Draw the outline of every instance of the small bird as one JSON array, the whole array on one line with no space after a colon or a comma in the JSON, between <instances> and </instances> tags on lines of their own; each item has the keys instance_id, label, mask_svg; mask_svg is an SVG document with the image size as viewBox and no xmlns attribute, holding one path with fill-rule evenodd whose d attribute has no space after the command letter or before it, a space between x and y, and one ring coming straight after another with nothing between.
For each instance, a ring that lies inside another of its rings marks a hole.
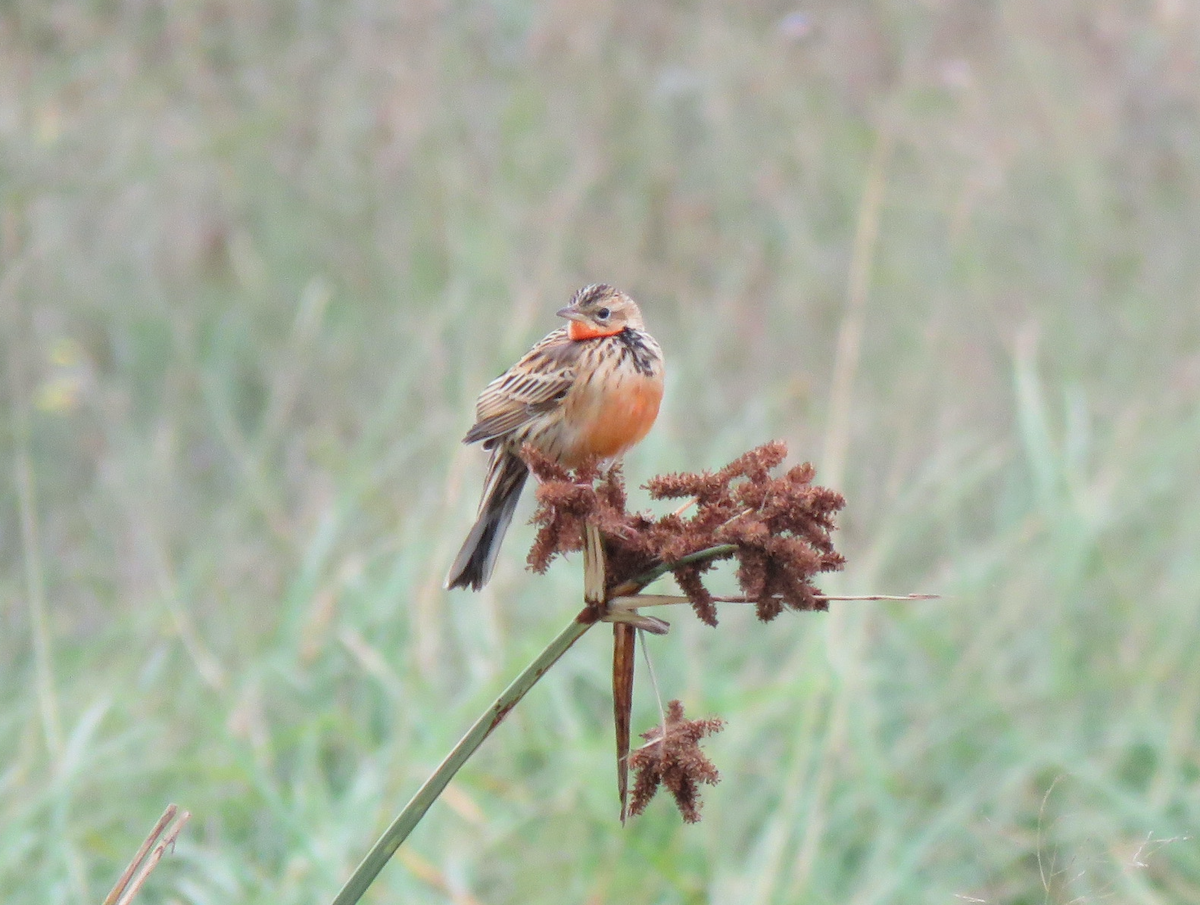
<instances>
[{"instance_id":1,"label":"small bird","mask_svg":"<svg viewBox=\"0 0 1200 905\"><path fill-rule=\"evenodd\" d=\"M476 421L462 442L481 442L491 453L479 514L446 578L445 587L481 589L492 576L497 554L530 471L519 453L526 442L566 468L575 468L587 461L617 458L647 435L658 414L664 386L663 358L659 344L645 331L640 309L631 297L607 284L595 284L578 289L569 305L556 312L569 322L546 336L509 369L486 386L476 404Z\"/></svg>"}]
</instances>

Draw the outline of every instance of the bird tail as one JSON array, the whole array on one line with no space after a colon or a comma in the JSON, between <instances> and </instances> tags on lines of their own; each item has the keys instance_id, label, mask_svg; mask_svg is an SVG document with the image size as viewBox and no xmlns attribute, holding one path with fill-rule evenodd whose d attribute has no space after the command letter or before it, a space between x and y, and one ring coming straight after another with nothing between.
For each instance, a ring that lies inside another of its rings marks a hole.
<instances>
[{"instance_id":1,"label":"bird tail","mask_svg":"<svg viewBox=\"0 0 1200 905\"><path fill-rule=\"evenodd\" d=\"M446 578L445 585L446 589L461 588L481 589L491 577L499 550L529 473L528 467L518 455L503 449L497 449L490 462L483 496L477 520L469 533Z\"/></svg>"}]
</instances>

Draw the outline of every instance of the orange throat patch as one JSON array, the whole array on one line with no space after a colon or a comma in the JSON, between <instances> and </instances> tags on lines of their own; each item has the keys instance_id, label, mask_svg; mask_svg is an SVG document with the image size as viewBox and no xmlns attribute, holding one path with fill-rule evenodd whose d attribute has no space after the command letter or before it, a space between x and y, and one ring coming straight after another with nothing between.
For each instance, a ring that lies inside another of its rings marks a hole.
<instances>
[{"instance_id":1,"label":"orange throat patch","mask_svg":"<svg viewBox=\"0 0 1200 905\"><path fill-rule=\"evenodd\" d=\"M589 322L571 320L568 324L568 338L573 341L579 341L616 335L622 331L625 327L619 327L615 329L601 328Z\"/></svg>"}]
</instances>

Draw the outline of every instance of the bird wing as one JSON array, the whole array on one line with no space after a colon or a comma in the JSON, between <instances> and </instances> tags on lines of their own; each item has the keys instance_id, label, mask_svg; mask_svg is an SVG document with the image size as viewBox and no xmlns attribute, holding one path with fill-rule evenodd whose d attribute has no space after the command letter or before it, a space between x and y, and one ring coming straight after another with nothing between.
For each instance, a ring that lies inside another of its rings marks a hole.
<instances>
[{"instance_id":1,"label":"bird wing","mask_svg":"<svg viewBox=\"0 0 1200 905\"><path fill-rule=\"evenodd\" d=\"M476 408L476 422L464 438L464 443L493 441L522 427L537 417L556 408L560 404L575 380L579 346L568 338L566 327L554 331L536 345L510 369L488 384L479 397Z\"/></svg>"}]
</instances>

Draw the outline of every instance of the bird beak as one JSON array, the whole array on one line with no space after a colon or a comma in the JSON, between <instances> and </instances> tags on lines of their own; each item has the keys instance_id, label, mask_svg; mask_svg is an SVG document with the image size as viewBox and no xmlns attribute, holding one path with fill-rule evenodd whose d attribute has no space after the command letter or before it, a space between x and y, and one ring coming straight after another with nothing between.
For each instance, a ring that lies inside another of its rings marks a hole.
<instances>
[{"instance_id":1,"label":"bird beak","mask_svg":"<svg viewBox=\"0 0 1200 905\"><path fill-rule=\"evenodd\" d=\"M556 313L557 316L580 322L586 322L587 318L577 309L571 306L560 308Z\"/></svg>"}]
</instances>

